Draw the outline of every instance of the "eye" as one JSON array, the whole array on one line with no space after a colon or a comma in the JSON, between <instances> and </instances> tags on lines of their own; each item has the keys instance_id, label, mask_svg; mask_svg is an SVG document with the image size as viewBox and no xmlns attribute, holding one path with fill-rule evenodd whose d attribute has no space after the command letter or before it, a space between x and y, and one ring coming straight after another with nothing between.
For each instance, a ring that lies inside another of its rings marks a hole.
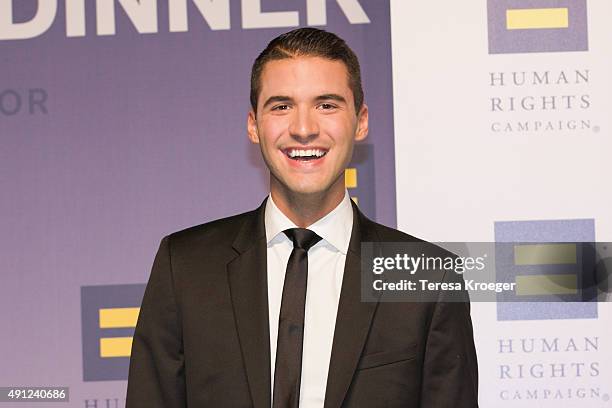
<instances>
[{"instance_id":1,"label":"eye","mask_svg":"<svg viewBox=\"0 0 612 408\"><path fill-rule=\"evenodd\" d=\"M285 111L289 109L289 105L285 104L279 104L281 105L277 105L272 108L273 111Z\"/></svg>"},{"instance_id":2,"label":"eye","mask_svg":"<svg viewBox=\"0 0 612 408\"><path fill-rule=\"evenodd\" d=\"M336 106L330 103L323 103L319 105L319 108L323 110L331 110L336 108Z\"/></svg>"}]
</instances>

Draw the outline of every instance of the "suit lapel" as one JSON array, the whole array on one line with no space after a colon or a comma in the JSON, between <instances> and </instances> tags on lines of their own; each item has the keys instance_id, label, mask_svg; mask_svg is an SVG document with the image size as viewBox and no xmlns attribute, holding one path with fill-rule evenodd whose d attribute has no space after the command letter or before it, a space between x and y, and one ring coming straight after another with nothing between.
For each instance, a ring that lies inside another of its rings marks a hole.
<instances>
[{"instance_id":1,"label":"suit lapel","mask_svg":"<svg viewBox=\"0 0 612 408\"><path fill-rule=\"evenodd\" d=\"M340 298L338 309L327 382L324 408L336 408L341 406L350 385L367 337L378 302L361 302L361 242L378 241L372 222L365 218L353 203L353 227L346 259Z\"/></svg>"},{"instance_id":2,"label":"suit lapel","mask_svg":"<svg viewBox=\"0 0 612 408\"><path fill-rule=\"evenodd\" d=\"M239 255L227 265L228 279L235 320L253 404L257 408L269 408L271 404L270 355L269 326L267 280L267 252L264 220L265 202L249 217L236 237L233 246Z\"/></svg>"}]
</instances>

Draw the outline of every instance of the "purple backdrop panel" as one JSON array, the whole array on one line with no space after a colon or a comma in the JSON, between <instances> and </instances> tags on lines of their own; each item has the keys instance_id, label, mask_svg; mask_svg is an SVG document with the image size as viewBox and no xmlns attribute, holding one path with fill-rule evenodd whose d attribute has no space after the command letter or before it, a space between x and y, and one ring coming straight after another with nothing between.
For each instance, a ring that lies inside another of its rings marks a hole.
<instances>
[{"instance_id":1,"label":"purple backdrop panel","mask_svg":"<svg viewBox=\"0 0 612 408\"><path fill-rule=\"evenodd\" d=\"M83 354L94 356L97 350L86 349L102 336L130 336L130 328L101 332L91 314L95 307L121 308L131 306L115 300L136 295L146 281L159 240L169 232L256 207L267 194L267 173L257 148L246 139L250 65L271 38L298 25L316 25L335 32L347 40L360 58L371 124L366 150L372 157L358 157L353 166L359 170L359 198L370 216L387 225L395 226L395 197L389 5L387 1L365 0L308 2L304 0L184 1L106 1L8 0L0 3L0 126L0 206L2 235L0 239L0 315L4 333L0 338L0 385L62 385L71 387L69 406L122 406L126 383L108 369L105 382L84 372ZM106 298L102 292L81 301L87 287L119 288ZM217 4L217 9L200 9L197 4Z\"/></svg>"}]
</instances>

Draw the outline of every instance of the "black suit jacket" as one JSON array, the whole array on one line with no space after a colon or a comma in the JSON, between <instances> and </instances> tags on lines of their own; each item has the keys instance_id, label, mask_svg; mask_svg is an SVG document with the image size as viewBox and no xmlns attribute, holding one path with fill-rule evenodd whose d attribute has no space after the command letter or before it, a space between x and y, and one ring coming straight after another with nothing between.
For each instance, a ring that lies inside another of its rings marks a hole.
<instances>
[{"instance_id":1,"label":"black suit jacket","mask_svg":"<svg viewBox=\"0 0 612 408\"><path fill-rule=\"evenodd\" d=\"M145 293L133 341L128 383L127 408L230 407L270 408L271 404L270 354L267 291L266 239L264 221L265 202L256 210L205 224L172 234L162 240ZM360 259L360 242L386 242L419 241L414 237L370 221L354 206L354 219L337 314L325 399L325 408L346 407L477 407L477 363L468 303L415 303L361 302ZM450 278L442 273L437 279L446 280Z\"/></svg>"}]
</instances>

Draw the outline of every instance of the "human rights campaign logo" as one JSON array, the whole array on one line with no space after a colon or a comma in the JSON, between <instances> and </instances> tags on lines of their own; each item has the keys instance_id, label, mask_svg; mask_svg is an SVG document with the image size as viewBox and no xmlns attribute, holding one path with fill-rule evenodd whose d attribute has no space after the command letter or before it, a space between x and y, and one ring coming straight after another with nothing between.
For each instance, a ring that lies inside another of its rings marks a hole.
<instances>
[{"instance_id":1,"label":"human rights campaign logo","mask_svg":"<svg viewBox=\"0 0 612 408\"><path fill-rule=\"evenodd\" d=\"M83 355L83 381L126 380L128 376L129 362L133 335L137 320L140 306L146 285L142 284L127 284L123 285L87 286L81 288L82 333Z\"/></svg>"},{"instance_id":2,"label":"human rights campaign logo","mask_svg":"<svg viewBox=\"0 0 612 408\"><path fill-rule=\"evenodd\" d=\"M568 220L515 221L495 222L496 260L496 278L498 282L510 282L517 283L515 293L507 293L498 298L497 309L497 320L536 320L597 318L597 302L591 301L596 294L596 290L588 272L594 270L594 256L589 249L595 240L595 228L593 219Z\"/></svg>"},{"instance_id":3,"label":"human rights campaign logo","mask_svg":"<svg viewBox=\"0 0 612 408\"><path fill-rule=\"evenodd\" d=\"M373 146L370 144L356 144L354 147L353 157L345 172L345 185L350 196L364 214L370 218L376 219L376 202L374 162L374 157Z\"/></svg>"},{"instance_id":4,"label":"human rights campaign logo","mask_svg":"<svg viewBox=\"0 0 612 408\"><path fill-rule=\"evenodd\" d=\"M588 51L588 37L586 0L487 0L489 54L546 52Z\"/></svg>"}]
</instances>

